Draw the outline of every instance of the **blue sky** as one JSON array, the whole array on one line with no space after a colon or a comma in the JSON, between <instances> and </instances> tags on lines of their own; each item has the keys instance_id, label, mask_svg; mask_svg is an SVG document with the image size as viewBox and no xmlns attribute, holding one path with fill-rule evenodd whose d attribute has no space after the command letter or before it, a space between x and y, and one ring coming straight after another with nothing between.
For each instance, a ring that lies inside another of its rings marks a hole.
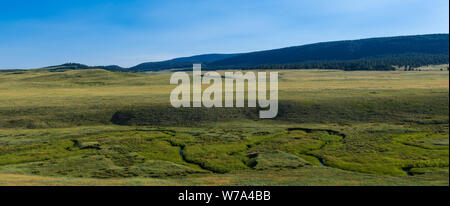
<instances>
[{"instance_id":1,"label":"blue sky","mask_svg":"<svg viewBox=\"0 0 450 206\"><path fill-rule=\"evenodd\" d=\"M23 68L34 68L71 62L77 62L92 65L110 65L131 66L148 61L154 61L206 53L230 53L263 50L326 41L415 34L449 33L449 0L342 0L338 1L328 0L303 1L297 0L205 0L201 1L173 0L166 1L116 0L20 0L11 1L0 0L0 69Z\"/></svg>"}]
</instances>

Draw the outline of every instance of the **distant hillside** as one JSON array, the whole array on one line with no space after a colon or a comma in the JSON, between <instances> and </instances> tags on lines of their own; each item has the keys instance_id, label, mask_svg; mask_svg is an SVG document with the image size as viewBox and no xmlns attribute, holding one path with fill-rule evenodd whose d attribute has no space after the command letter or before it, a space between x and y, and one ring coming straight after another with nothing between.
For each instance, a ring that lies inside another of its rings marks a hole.
<instances>
[{"instance_id":1,"label":"distant hillside","mask_svg":"<svg viewBox=\"0 0 450 206\"><path fill-rule=\"evenodd\" d=\"M430 35L403 36L395 37L375 38L347 41L341 41L318 43L272 50L248 53L216 61L207 65L210 69L231 68L250 68L254 67L273 68L279 69L292 67L303 68L323 68L350 69L348 67L355 69L391 69L391 65L400 65L421 66L429 64L441 64L448 63L449 47L449 34L434 34Z\"/></svg>"},{"instance_id":2,"label":"distant hillside","mask_svg":"<svg viewBox=\"0 0 450 206\"><path fill-rule=\"evenodd\" d=\"M75 63L71 63L44 68L54 72L81 69L99 68L111 71L129 71L133 72L148 71L157 71L171 69L190 69L193 63L202 63L205 70L228 69L309 69L313 68L322 69L365 70L392 70L397 66L407 68L419 67L428 65L449 64L449 34L431 34L427 35L404 36L328 42L318 43L271 50L237 54L207 54L188 57L177 58L165 61L143 63L133 67L127 68L123 68L115 65L107 66L89 66Z\"/></svg>"},{"instance_id":3,"label":"distant hillside","mask_svg":"<svg viewBox=\"0 0 450 206\"><path fill-rule=\"evenodd\" d=\"M332 69L355 70L393 70L395 66L399 66L418 67L433 64L447 64L449 61L449 34L432 34L425 35L389 37L342 41L327 42L263 51L238 54L209 54L183 58L179 58L166 61L145 63L129 68L130 71L151 71L175 68L190 68L193 63L203 63L205 69L213 70L218 69L276 69L317 68Z\"/></svg>"},{"instance_id":4,"label":"distant hillside","mask_svg":"<svg viewBox=\"0 0 450 206\"><path fill-rule=\"evenodd\" d=\"M193 63L202 63L204 64L228 58L235 56L240 54L205 54L203 55L199 55L188 57L177 58L165 61L155 62L151 62L143 63L133 67L132 67L127 70L134 71L153 71L169 69L180 68L191 68Z\"/></svg>"},{"instance_id":5,"label":"distant hillside","mask_svg":"<svg viewBox=\"0 0 450 206\"><path fill-rule=\"evenodd\" d=\"M76 63L66 63L60 65L45 67L46 68L41 68L41 70L48 70L52 72L62 72L70 70L74 70L93 69L103 69L111 71L123 71L126 69L116 65L104 66L90 66L82 64Z\"/></svg>"}]
</instances>

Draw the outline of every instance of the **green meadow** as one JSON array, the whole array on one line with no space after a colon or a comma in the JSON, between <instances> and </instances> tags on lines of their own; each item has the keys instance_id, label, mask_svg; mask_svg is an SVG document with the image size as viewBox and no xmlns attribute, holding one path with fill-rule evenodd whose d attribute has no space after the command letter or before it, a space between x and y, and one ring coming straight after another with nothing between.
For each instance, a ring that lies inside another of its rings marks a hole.
<instances>
[{"instance_id":1,"label":"green meadow","mask_svg":"<svg viewBox=\"0 0 450 206\"><path fill-rule=\"evenodd\" d=\"M191 108L175 109L169 105L170 93L176 85L169 85L171 71L133 73L108 71L99 69L73 70L54 72L45 69L25 71L0 71L0 185L445 185L449 186L449 73L446 64L415 71L351 71L329 70L279 70L279 111L276 119L260 120L256 108Z\"/></svg>"}]
</instances>

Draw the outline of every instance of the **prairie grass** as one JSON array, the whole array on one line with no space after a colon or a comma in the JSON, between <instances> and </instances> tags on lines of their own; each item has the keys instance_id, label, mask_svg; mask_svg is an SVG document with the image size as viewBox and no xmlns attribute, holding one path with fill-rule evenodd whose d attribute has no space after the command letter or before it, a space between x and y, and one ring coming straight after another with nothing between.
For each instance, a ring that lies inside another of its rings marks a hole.
<instances>
[{"instance_id":1,"label":"prairie grass","mask_svg":"<svg viewBox=\"0 0 450 206\"><path fill-rule=\"evenodd\" d=\"M0 185L449 185L449 149L448 142L449 72L432 69L424 71L374 71L294 70L280 71L279 93L280 105L278 117L273 120L258 120L257 109L240 108L203 110L195 109L174 109L169 106L170 91L177 85L169 85L170 72L126 73L93 69L56 72L40 70L0 73Z\"/></svg>"}]
</instances>

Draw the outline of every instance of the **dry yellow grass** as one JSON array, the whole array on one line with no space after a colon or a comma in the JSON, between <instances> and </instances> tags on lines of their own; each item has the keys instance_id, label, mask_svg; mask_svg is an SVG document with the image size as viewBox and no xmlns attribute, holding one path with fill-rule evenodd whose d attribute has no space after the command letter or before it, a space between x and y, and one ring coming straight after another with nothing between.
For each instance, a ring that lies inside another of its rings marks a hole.
<instances>
[{"instance_id":1,"label":"dry yellow grass","mask_svg":"<svg viewBox=\"0 0 450 206\"><path fill-rule=\"evenodd\" d=\"M81 78L74 76L65 77L61 74L42 71L23 74L0 74L0 107L35 106L43 105L48 106L67 104L80 105L90 104L96 102L119 104L117 103L138 102L143 104L150 103L168 103L170 92L176 85L169 85L170 73L137 74L133 75L123 75L105 71L100 73L100 77ZM321 90L322 91L347 89L354 90L386 90L409 89L449 89L449 71L411 71L407 72L401 71L358 71L318 70L286 70L279 72L279 82L280 98L289 97L292 91L298 93ZM49 75L54 75L52 82L45 77ZM84 71L69 71L69 73L81 73ZM115 77L108 79L108 74Z\"/></svg>"}]
</instances>

